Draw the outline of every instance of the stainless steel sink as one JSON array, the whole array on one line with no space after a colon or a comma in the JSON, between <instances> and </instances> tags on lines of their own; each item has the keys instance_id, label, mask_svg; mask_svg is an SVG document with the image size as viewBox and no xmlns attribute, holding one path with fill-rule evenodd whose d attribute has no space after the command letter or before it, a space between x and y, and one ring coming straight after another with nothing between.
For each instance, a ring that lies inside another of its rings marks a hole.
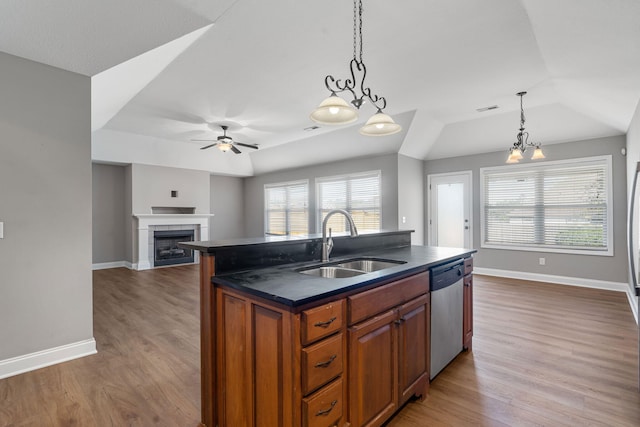
<instances>
[{"instance_id":1,"label":"stainless steel sink","mask_svg":"<svg viewBox=\"0 0 640 427\"><path fill-rule=\"evenodd\" d=\"M298 270L299 273L321 277L326 278L348 278L364 274L367 272L363 271L335 266L321 266L302 270Z\"/></svg>"},{"instance_id":2,"label":"stainless steel sink","mask_svg":"<svg viewBox=\"0 0 640 427\"><path fill-rule=\"evenodd\" d=\"M336 264L336 267L340 267L363 271L367 273L381 270L399 265L405 263L402 261L387 260L365 259L356 259Z\"/></svg>"},{"instance_id":3,"label":"stainless steel sink","mask_svg":"<svg viewBox=\"0 0 640 427\"><path fill-rule=\"evenodd\" d=\"M334 263L328 265L323 265L304 268L295 271L303 274L326 278L347 278L377 271L396 266L405 263L405 261L385 260L366 258L358 258Z\"/></svg>"}]
</instances>

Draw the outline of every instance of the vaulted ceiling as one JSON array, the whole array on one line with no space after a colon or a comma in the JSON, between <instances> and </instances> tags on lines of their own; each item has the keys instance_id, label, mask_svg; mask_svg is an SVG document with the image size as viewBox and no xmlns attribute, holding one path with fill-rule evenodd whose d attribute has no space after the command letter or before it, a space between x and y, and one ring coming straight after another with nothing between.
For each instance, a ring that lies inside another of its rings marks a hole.
<instances>
[{"instance_id":1,"label":"vaulted ceiling","mask_svg":"<svg viewBox=\"0 0 640 427\"><path fill-rule=\"evenodd\" d=\"M519 91L529 91L524 100L527 129L543 145L626 133L640 96L640 1L631 0L363 0L364 60L368 68L367 81L373 91L387 98L387 112L404 127L400 134L377 138L360 136L357 130L374 111L371 105L363 105L358 123L340 127L323 126L311 132L309 114L326 95L324 76L348 77L348 63L352 55L352 4L346 0L301 1L297 0L71 0L43 1L5 0L0 3L0 51L92 77L93 158L98 161L152 163L201 169L221 174L248 175L347 158L396 152L422 160L505 150L514 142L519 123ZM229 125L229 135L242 142L260 145L259 150L236 155L213 149L204 151L191 139L214 139L221 134L219 124ZM500 108L484 112L475 111L494 104Z\"/></svg>"}]
</instances>

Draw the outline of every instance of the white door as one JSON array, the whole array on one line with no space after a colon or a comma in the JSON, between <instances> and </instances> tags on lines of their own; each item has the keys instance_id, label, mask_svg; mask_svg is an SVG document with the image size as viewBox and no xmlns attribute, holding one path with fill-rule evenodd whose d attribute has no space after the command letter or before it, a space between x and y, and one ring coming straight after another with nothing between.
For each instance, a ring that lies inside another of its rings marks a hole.
<instances>
[{"instance_id":1,"label":"white door","mask_svg":"<svg viewBox=\"0 0 640 427\"><path fill-rule=\"evenodd\" d=\"M471 181L471 170L452 174L437 174L428 176L429 234L429 241L431 245L438 246L472 248L472 204Z\"/></svg>"}]
</instances>

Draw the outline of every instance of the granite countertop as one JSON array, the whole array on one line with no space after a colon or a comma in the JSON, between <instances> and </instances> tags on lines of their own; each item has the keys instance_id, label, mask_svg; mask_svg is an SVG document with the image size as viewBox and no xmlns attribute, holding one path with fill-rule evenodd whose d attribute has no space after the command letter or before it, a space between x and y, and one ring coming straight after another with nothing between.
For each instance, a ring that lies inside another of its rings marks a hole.
<instances>
[{"instance_id":1,"label":"granite countertop","mask_svg":"<svg viewBox=\"0 0 640 427\"><path fill-rule=\"evenodd\" d=\"M324 278L303 274L296 271L298 269L321 264L319 260L294 263L227 273L212 277L212 282L242 291L292 307L296 307L321 300L325 298L372 285L376 283L429 270L433 266L469 256L477 250L471 249L438 247L430 246L407 246L405 247L371 250L330 258L329 264L342 260L364 257L401 261L405 263L382 270L348 278Z\"/></svg>"}]
</instances>

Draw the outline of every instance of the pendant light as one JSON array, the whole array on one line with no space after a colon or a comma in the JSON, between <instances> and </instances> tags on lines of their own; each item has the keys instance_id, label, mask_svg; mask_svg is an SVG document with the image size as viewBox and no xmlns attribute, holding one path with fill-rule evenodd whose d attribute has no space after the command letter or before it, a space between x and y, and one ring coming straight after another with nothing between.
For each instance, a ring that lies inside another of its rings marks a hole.
<instances>
[{"instance_id":1,"label":"pendant light","mask_svg":"<svg viewBox=\"0 0 640 427\"><path fill-rule=\"evenodd\" d=\"M365 86L366 67L363 61L362 24L362 0L354 0L353 7L353 57L349 64L351 76L343 81L330 75L325 76L325 85L330 92L330 96L321 102L319 106L311 113L310 118L317 123L334 125L351 123L357 120L360 107L368 100L378 110L359 131L362 135L373 136L381 136L395 134L401 130L401 126L395 123L391 117L383 112L386 107L386 98L371 93L371 89ZM351 105L337 94L348 90L354 96ZM357 82L356 73L361 76L361 80Z\"/></svg>"},{"instance_id":2,"label":"pendant light","mask_svg":"<svg viewBox=\"0 0 640 427\"><path fill-rule=\"evenodd\" d=\"M516 141L509 150L509 154L506 163L518 163L523 157L523 155L527 148L535 148L531 159L534 160L544 159L545 156L541 148L541 144L539 143L528 142L529 133L524 130L525 118L523 108L523 96L528 93L523 91L515 94L520 97L520 107L521 112L520 119L520 126Z\"/></svg>"}]
</instances>

